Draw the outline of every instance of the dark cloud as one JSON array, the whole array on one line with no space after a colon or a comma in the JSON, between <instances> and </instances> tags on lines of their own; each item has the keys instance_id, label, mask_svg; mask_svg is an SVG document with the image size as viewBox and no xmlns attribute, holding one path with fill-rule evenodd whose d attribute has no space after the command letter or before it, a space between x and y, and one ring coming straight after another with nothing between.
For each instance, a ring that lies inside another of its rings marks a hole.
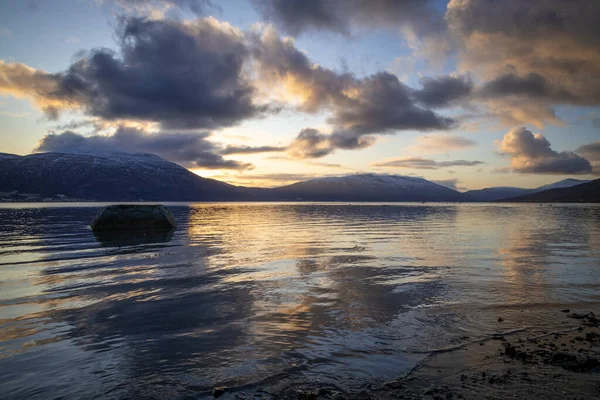
<instances>
[{"instance_id":1,"label":"dark cloud","mask_svg":"<svg viewBox=\"0 0 600 400\"><path fill-rule=\"evenodd\" d=\"M34 97L49 115L54 117L62 108L79 107L87 114L109 120L128 119L160 122L163 128L213 128L233 125L242 120L259 115L265 108L256 105L253 100L254 88L243 76L242 69L248 54L242 34L229 25L210 18L197 19L191 22L181 23L170 20L153 21L134 18L124 19L119 33L122 45L119 55L107 49L92 50L72 65L66 72L59 74L48 74L15 64L0 65L4 69L21 79L17 81L11 77L4 82L0 79L0 90L7 86L9 90Z\"/></svg>"},{"instance_id":2,"label":"dark cloud","mask_svg":"<svg viewBox=\"0 0 600 400\"><path fill-rule=\"evenodd\" d=\"M469 161L463 160L445 161L439 162L434 160L415 157L406 157L390 161L373 164L374 166L379 167L409 168L416 169L430 169L432 170L449 167L474 166L485 164L483 161Z\"/></svg>"},{"instance_id":3,"label":"dark cloud","mask_svg":"<svg viewBox=\"0 0 600 400\"><path fill-rule=\"evenodd\" d=\"M443 16L442 12L433 7L434 0L278 0L252 0L259 12L269 21L274 23L287 33L297 35L311 30L328 31L344 34L350 34L353 28L372 27L384 27L396 30L403 26L410 28L414 31L421 32L428 30L439 30L443 25Z\"/></svg>"},{"instance_id":4,"label":"dark cloud","mask_svg":"<svg viewBox=\"0 0 600 400\"><path fill-rule=\"evenodd\" d=\"M304 128L288 147L288 154L293 158L299 159L320 158L330 154L337 149L345 149L350 150L361 149L372 146L375 142L374 136L366 136L358 135L346 132L337 132L330 134L324 134L315 129L309 128Z\"/></svg>"},{"instance_id":5,"label":"dark cloud","mask_svg":"<svg viewBox=\"0 0 600 400\"><path fill-rule=\"evenodd\" d=\"M303 158L323 157L336 149L358 149L367 147L373 144L375 139L372 135L379 134L391 134L403 130L446 130L456 126L456 121L419 106L413 94L413 90L399 81L396 76L386 72L380 72L360 79L349 73L338 73L315 64L310 61L307 56L295 47L293 40L283 39L272 29L268 28L259 34L254 34L251 39L254 58L256 59L258 76L263 86L282 88L288 95L299 99L298 109L307 112L327 110L331 112L328 122L332 125L332 132L329 136L308 128L301 132L289 149L294 157Z\"/></svg>"},{"instance_id":6,"label":"dark cloud","mask_svg":"<svg viewBox=\"0 0 600 400\"><path fill-rule=\"evenodd\" d=\"M466 98L471 94L474 85L470 77L466 76L445 76L436 78L422 78L420 82L423 89L415 90L414 95L419 102L429 107L442 107L454 105L459 101Z\"/></svg>"},{"instance_id":7,"label":"dark cloud","mask_svg":"<svg viewBox=\"0 0 600 400\"><path fill-rule=\"evenodd\" d=\"M347 33L346 21L337 16L331 2L328 4L322 0L252 0L255 5L257 10L268 20L274 22L285 31L291 34L295 35L309 29L326 30L331 30L344 33Z\"/></svg>"},{"instance_id":8,"label":"dark cloud","mask_svg":"<svg viewBox=\"0 0 600 400\"><path fill-rule=\"evenodd\" d=\"M456 121L417 104L412 89L400 82L395 75L383 71L360 79L349 73L339 73L315 64L295 47L293 40L280 37L272 27L246 35L229 25L210 18L201 18L183 23L173 20L151 20L128 18L122 20L119 31L121 46L119 54L103 48L90 51L78 60L64 73L50 74L19 64L0 64L0 91L33 98L48 115L55 117L64 109L81 109L86 114L104 122L130 120L159 123L163 130L225 127L265 113L268 107L256 105L257 88L267 91L283 90L290 96L299 98L298 110L311 113L328 111L332 133L325 138L327 145L307 146L306 156L320 157L336 149L361 149L373 144L375 134L392 134L402 130L445 130L456 126ZM246 74L247 67L252 67L255 74ZM251 84L246 78L251 75L256 78ZM310 139L300 136L297 141L306 142ZM447 101L455 95L446 95ZM425 87L436 86L427 82Z\"/></svg>"},{"instance_id":9,"label":"dark cloud","mask_svg":"<svg viewBox=\"0 0 600 400\"><path fill-rule=\"evenodd\" d=\"M443 117L430 110L417 106L412 96L412 89L400 82L396 76L383 71L361 79L349 73L338 73L312 63L307 56L296 48L293 41L282 39L273 29L267 29L259 36L253 36L253 50L258 63L258 72L267 85L277 84L286 87L288 91L300 99L300 110L314 112L324 109L329 109L333 112L329 120L339 131L351 131L358 134L383 133L398 130L414 129L418 130L449 129L456 121Z\"/></svg>"},{"instance_id":10,"label":"dark cloud","mask_svg":"<svg viewBox=\"0 0 600 400\"><path fill-rule=\"evenodd\" d=\"M503 153L511 156L511 165L510 169L514 172L523 173L558 174L586 174L592 172L592 167L589 161L573 152L558 152L552 149L550 143L542 134L536 133L535 134L523 127L514 128L507 132L502 140L495 143L499 150Z\"/></svg>"},{"instance_id":11,"label":"dark cloud","mask_svg":"<svg viewBox=\"0 0 600 400\"><path fill-rule=\"evenodd\" d=\"M373 146L376 140L375 136L366 136L360 133L351 130L349 131L338 131L333 133L328 136L329 143L332 149L341 149L350 150L361 149Z\"/></svg>"},{"instance_id":12,"label":"dark cloud","mask_svg":"<svg viewBox=\"0 0 600 400\"><path fill-rule=\"evenodd\" d=\"M210 133L157 133L149 134L137 129L121 127L113 135L97 135L85 136L69 131L58 134L49 134L41 139L35 151L39 152L98 153L124 152L129 153L150 153L155 154L170 161L175 162L187 167L199 167L211 169L232 169L241 170L253 168L252 164L248 164L233 160L226 160L218 153L220 148L208 139Z\"/></svg>"},{"instance_id":13,"label":"dark cloud","mask_svg":"<svg viewBox=\"0 0 600 400\"><path fill-rule=\"evenodd\" d=\"M600 29L596 24L600 11L600 7L597 2L586 0L547 0L540 2L524 2L520 0L475 0L457 1L450 1L446 18L465 35L482 34L498 34L530 40L540 39L544 40L549 37L565 36L572 40L583 43L597 46L600 38Z\"/></svg>"},{"instance_id":14,"label":"dark cloud","mask_svg":"<svg viewBox=\"0 0 600 400\"><path fill-rule=\"evenodd\" d=\"M556 124L561 123L554 111L554 107L561 104L594 106L600 104L600 29L597 22L600 18L600 2L585 0L548 0L535 2L518 0L454 0L449 3L446 14L450 35L456 39L461 67L479 77L485 83L481 94L488 97L488 105L492 111L512 123L534 123L538 128L549 122ZM515 101L514 97L523 98L523 101Z\"/></svg>"},{"instance_id":15,"label":"dark cloud","mask_svg":"<svg viewBox=\"0 0 600 400\"><path fill-rule=\"evenodd\" d=\"M600 141L599 141L586 145L580 146L576 151L581 154L585 156L588 160L599 161L600 161Z\"/></svg>"},{"instance_id":16,"label":"dark cloud","mask_svg":"<svg viewBox=\"0 0 600 400\"><path fill-rule=\"evenodd\" d=\"M352 97L348 97L335 111L330 120L334 125L360 134L381 133L387 133L397 130L417 130L421 131L434 130L444 130L449 129L455 125L455 121L450 118L443 117L433 111L416 106L411 98L410 89L398 80L396 76L385 72L381 72L363 79L356 87L358 94Z\"/></svg>"},{"instance_id":17,"label":"dark cloud","mask_svg":"<svg viewBox=\"0 0 600 400\"><path fill-rule=\"evenodd\" d=\"M600 141L581 146L575 151L580 154L588 160L592 165L594 174L600 174Z\"/></svg>"},{"instance_id":18,"label":"dark cloud","mask_svg":"<svg viewBox=\"0 0 600 400\"><path fill-rule=\"evenodd\" d=\"M350 73L338 73L314 64L300 51L295 46L293 41L282 39L273 29L267 29L262 35L253 37L253 50L258 63L258 72L267 85L277 84L286 87L288 92L300 98L300 110L314 112L324 109L329 109L333 112L328 121L335 126L335 130L350 131L356 134L384 133L393 131L414 129L419 130L448 129L454 125L455 121L441 116L430 110L418 107L412 97L412 90L398 80L397 76L383 71L359 80Z\"/></svg>"},{"instance_id":19,"label":"dark cloud","mask_svg":"<svg viewBox=\"0 0 600 400\"><path fill-rule=\"evenodd\" d=\"M331 153L333 149L329 142L329 136L311 128L304 128L298 135L289 147L288 149L289 153L292 157L301 159L308 158L318 158L323 157Z\"/></svg>"},{"instance_id":20,"label":"dark cloud","mask_svg":"<svg viewBox=\"0 0 600 400\"><path fill-rule=\"evenodd\" d=\"M494 98L509 96L519 96L531 99L540 99L551 102L562 103L577 103L577 98L564 89L559 87L557 83L553 85L544 77L536 73L530 73L525 76L519 76L513 73L507 73L496 78L484 84L477 95Z\"/></svg>"},{"instance_id":21,"label":"dark cloud","mask_svg":"<svg viewBox=\"0 0 600 400\"><path fill-rule=\"evenodd\" d=\"M239 146L233 145L229 145L219 152L221 155L244 154L254 154L274 152L281 152L285 151L288 147L266 146L247 146L243 145Z\"/></svg>"},{"instance_id":22,"label":"dark cloud","mask_svg":"<svg viewBox=\"0 0 600 400\"><path fill-rule=\"evenodd\" d=\"M545 78L535 73L531 73L523 77L518 76L512 72L498 77L484 85L481 93L492 96L515 95L525 95L533 97L549 96L551 90Z\"/></svg>"},{"instance_id":23,"label":"dark cloud","mask_svg":"<svg viewBox=\"0 0 600 400\"><path fill-rule=\"evenodd\" d=\"M200 167L204 169L216 169L249 170L254 169L254 165L249 163L245 163L238 161L234 160L230 160L224 159L221 155L209 152L198 153L198 158L194 160L194 165Z\"/></svg>"}]
</instances>

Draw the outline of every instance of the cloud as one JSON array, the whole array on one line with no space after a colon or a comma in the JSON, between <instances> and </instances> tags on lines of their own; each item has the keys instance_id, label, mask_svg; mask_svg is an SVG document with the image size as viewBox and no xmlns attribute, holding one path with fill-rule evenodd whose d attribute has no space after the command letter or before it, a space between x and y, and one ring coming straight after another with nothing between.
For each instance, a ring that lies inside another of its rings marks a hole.
<instances>
[{"instance_id":1,"label":"cloud","mask_svg":"<svg viewBox=\"0 0 600 400\"><path fill-rule=\"evenodd\" d=\"M532 97L542 97L551 95L552 89L546 79L541 75L534 73L530 73L526 76L521 77L513 73L508 73L497 77L493 80L486 83L481 90L481 94L493 97L507 96L524 95Z\"/></svg>"},{"instance_id":2,"label":"cloud","mask_svg":"<svg viewBox=\"0 0 600 400\"><path fill-rule=\"evenodd\" d=\"M254 165L232 160L226 160L219 153L219 147L206 139L211 135L207 132L201 133L147 133L137 129L120 127L113 135L96 135L86 136L70 131L66 131L59 134L49 134L42 138L34 151L39 152L96 153L124 152L131 153L150 153L158 155L170 161L178 163L186 167L200 167L208 169L230 169L241 170L252 169Z\"/></svg>"},{"instance_id":3,"label":"cloud","mask_svg":"<svg viewBox=\"0 0 600 400\"><path fill-rule=\"evenodd\" d=\"M459 181L458 179L449 179L445 180L431 180L431 182L433 182L437 184L454 190L458 190L457 185Z\"/></svg>"},{"instance_id":4,"label":"cloud","mask_svg":"<svg viewBox=\"0 0 600 400\"><path fill-rule=\"evenodd\" d=\"M295 158L303 159L308 158L318 158L323 157L331 153L334 150L329 142L329 136L311 128L304 128L298 135L288 148L289 155Z\"/></svg>"},{"instance_id":5,"label":"cloud","mask_svg":"<svg viewBox=\"0 0 600 400\"><path fill-rule=\"evenodd\" d=\"M511 164L510 168L513 172L522 173L557 174L582 174L591 173L592 169L591 165L589 161L573 152L558 152L553 150L549 141L540 133L533 133L524 127L518 127L512 129L506 133L503 139L495 142L496 147L502 152L511 157Z\"/></svg>"},{"instance_id":6,"label":"cloud","mask_svg":"<svg viewBox=\"0 0 600 400\"><path fill-rule=\"evenodd\" d=\"M421 79L422 89L415 91L414 95L419 102L429 107L443 107L455 105L461 100L467 98L473 90L474 84L469 76L464 75L460 76L444 76L436 78L430 78L426 77Z\"/></svg>"},{"instance_id":7,"label":"cloud","mask_svg":"<svg viewBox=\"0 0 600 400\"><path fill-rule=\"evenodd\" d=\"M449 167L474 166L485 164L483 161L469 161L463 160L445 161L439 162L434 160L415 157L404 157L393 160L374 164L372 166L381 167L406 168L434 170Z\"/></svg>"},{"instance_id":8,"label":"cloud","mask_svg":"<svg viewBox=\"0 0 600 400\"><path fill-rule=\"evenodd\" d=\"M57 96L53 95L59 91L59 83L56 76L41 70L37 70L21 63L6 63L0 59L0 94L9 95L20 98L31 98L36 104L41 109L49 115L56 117L59 110L72 107L76 105L73 101L65 96Z\"/></svg>"},{"instance_id":9,"label":"cloud","mask_svg":"<svg viewBox=\"0 0 600 400\"><path fill-rule=\"evenodd\" d=\"M302 52L296 48L292 38L281 38L272 27L253 32L251 37L252 49L259 85L267 89L271 95L279 89L278 95L287 103L295 103L298 110L309 113L324 111L330 111L327 121L331 126L331 134L327 135L308 128L302 131L290 147L290 153L296 158L315 158L322 157L338 149L360 149L370 146L374 143L376 134L392 134L404 130L428 131L433 130L448 130L458 125L454 119L445 117L429 109L418 105L414 95L414 90L400 82L396 76L386 72L380 72L360 79L349 73L339 73L315 64Z\"/></svg>"},{"instance_id":10,"label":"cloud","mask_svg":"<svg viewBox=\"0 0 600 400\"><path fill-rule=\"evenodd\" d=\"M581 146L575 151L580 154L588 160L592 165L594 174L600 174L600 141Z\"/></svg>"},{"instance_id":11,"label":"cloud","mask_svg":"<svg viewBox=\"0 0 600 400\"><path fill-rule=\"evenodd\" d=\"M358 0L252 0L257 10L267 20L274 23L284 31L292 35L297 35L311 31L327 31L349 35L354 28L373 27L385 27L396 30L404 27L412 32L440 29L443 25L443 14L434 7L434 1L428 0L372 0L368 1Z\"/></svg>"},{"instance_id":12,"label":"cloud","mask_svg":"<svg viewBox=\"0 0 600 400\"><path fill-rule=\"evenodd\" d=\"M244 154L254 154L274 152L282 152L286 150L286 147L268 146L253 146L239 145L241 146L233 145L229 145L219 152L221 155Z\"/></svg>"},{"instance_id":13,"label":"cloud","mask_svg":"<svg viewBox=\"0 0 600 400\"><path fill-rule=\"evenodd\" d=\"M293 39L280 37L273 27L258 28L246 34L226 23L208 17L187 21L122 18L118 30L121 47L119 53L106 49L97 49L86 52L64 72L52 74L20 64L0 64L0 93L30 98L51 118L57 118L63 110L79 110L89 117L115 124L131 121L158 124L161 130L214 129L230 126L281 108L280 104L295 105L299 111L308 113L327 112L331 133L325 136L300 134L291 147L291 153L300 158L319 158L338 149L361 149L372 145L377 134L392 134L404 130L430 131L451 129L457 125L455 120L441 115L419 104L413 89L405 85L394 75L383 71L360 79L349 73L339 73L315 64L296 47ZM424 81L424 90L437 87L433 82ZM267 97L278 91L282 97L275 99ZM445 101L450 101L455 95L448 95Z\"/></svg>"},{"instance_id":14,"label":"cloud","mask_svg":"<svg viewBox=\"0 0 600 400\"><path fill-rule=\"evenodd\" d=\"M580 153L590 160L596 161L600 161L600 141L599 141L586 145L580 146L577 150L578 153Z\"/></svg>"},{"instance_id":15,"label":"cloud","mask_svg":"<svg viewBox=\"0 0 600 400\"><path fill-rule=\"evenodd\" d=\"M348 170L352 170L352 168L347 167L343 165L334 163L314 162L307 162L308 165L312 165L317 166L329 168L339 169Z\"/></svg>"},{"instance_id":16,"label":"cloud","mask_svg":"<svg viewBox=\"0 0 600 400\"><path fill-rule=\"evenodd\" d=\"M408 148L407 150L414 153L434 153L447 152L451 150L456 150L463 149L475 146L477 144L474 140L459 136L443 134L437 134L435 135L426 135L416 138L416 143Z\"/></svg>"},{"instance_id":17,"label":"cloud","mask_svg":"<svg viewBox=\"0 0 600 400\"><path fill-rule=\"evenodd\" d=\"M299 110L307 112L316 112L328 108L332 113L329 121L338 131L351 131L357 134L385 133L397 130L418 130L449 129L454 126L456 121L442 116L428 109L419 107L412 96L413 90L399 81L395 75L385 72L381 72L359 79L349 73L338 73L312 63L307 56L296 48L293 40L289 38L281 38L273 28L267 28L253 35L253 53L258 62L257 68L259 77L267 88L282 87L286 95L299 101Z\"/></svg>"},{"instance_id":18,"label":"cloud","mask_svg":"<svg viewBox=\"0 0 600 400\"><path fill-rule=\"evenodd\" d=\"M13 34L9 29L0 27L0 37L12 37L13 35Z\"/></svg>"},{"instance_id":19,"label":"cloud","mask_svg":"<svg viewBox=\"0 0 600 400\"><path fill-rule=\"evenodd\" d=\"M454 38L457 45L460 70L470 71L485 83L480 94L486 97L491 110L499 114L506 122L533 123L540 127L547 123L560 123L553 110L554 106L562 104L591 106L600 104L600 32L597 28L597 22L600 15L600 2L584 0L550 0L535 2L516 0L451 0L448 5L446 15L450 35Z\"/></svg>"},{"instance_id":20,"label":"cloud","mask_svg":"<svg viewBox=\"0 0 600 400\"><path fill-rule=\"evenodd\" d=\"M288 154L293 158L299 159L320 158L328 155L332 153L337 149L345 149L350 150L361 149L372 146L375 142L374 136L364 136L341 132L330 134L324 134L315 129L309 128L304 128L288 147Z\"/></svg>"},{"instance_id":21,"label":"cloud","mask_svg":"<svg viewBox=\"0 0 600 400\"><path fill-rule=\"evenodd\" d=\"M177 8L183 10L189 10L197 14L202 14L208 9L216 8L216 6L212 0L95 0L97 3L102 4L114 5L118 7L123 11L139 14L150 15L154 11L164 11L173 8Z\"/></svg>"},{"instance_id":22,"label":"cloud","mask_svg":"<svg viewBox=\"0 0 600 400\"><path fill-rule=\"evenodd\" d=\"M56 117L59 111L69 108L79 108L89 115L109 120L123 119L153 121L168 129L213 128L235 125L242 120L260 115L267 109L254 103L254 89L243 75L243 64L248 55L242 33L230 25L207 17L183 23L171 20L152 21L134 18L124 19L120 29L121 51L117 54L107 49L92 50L73 64L64 73L52 74L30 68L22 64L0 64L0 92L33 98L50 116Z\"/></svg>"},{"instance_id":23,"label":"cloud","mask_svg":"<svg viewBox=\"0 0 600 400\"><path fill-rule=\"evenodd\" d=\"M397 130L417 130L421 131L434 130L445 130L454 127L456 123L453 119L444 117L430 110L418 107L411 98L410 89L398 80L396 76L385 72L381 72L363 79L354 89L356 91L341 102L330 120L336 126L362 134L379 133L387 133Z\"/></svg>"}]
</instances>

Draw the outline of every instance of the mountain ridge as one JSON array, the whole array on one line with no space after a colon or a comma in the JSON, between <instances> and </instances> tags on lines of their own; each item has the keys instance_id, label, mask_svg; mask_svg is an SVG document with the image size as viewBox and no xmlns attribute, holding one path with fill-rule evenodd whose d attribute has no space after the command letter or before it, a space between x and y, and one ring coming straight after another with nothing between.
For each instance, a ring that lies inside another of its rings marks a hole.
<instances>
[{"instance_id":1,"label":"mountain ridge","mask_svg":"<svg viewBox=\"0 0 600 400\"><path fill-rule=\"evenodd\" d=\"M440 202L459 202L482 201L468 192L462 193L423 178L389 174L361 173L338 176L315 178L273 188L257 188L238 186L212 179L200 177L183 167L150 153L117 153L37 153L24 156L0 153L0 201L214 201L348 201L383 202L387 201ZM502 191L509 194L496 199L515 198L513 189L532 191L537 190L506 187L484 189L478 192L491 191L496 196ZM569 179L541 187L547 187L571 185L581 181Z\"/></svg>"},{"instance_id":2,"label":"mountain ridge","mask_svg":"<svg viewBox=\"0 0 600 400\"><path fill-rule=\"evenodd\" d=\"M339 198L343 198L343 201L469 201L462 193L422 178L397 175L383 175L371 173L364 173L333 177L316 178L273 189L279 193L283 193L288 197L294 197L299 200L318 201L335 201Z\"/></svg>"},{"instance_id":3,"label":"mountain ridge","mask_svg":"<svg viewBox=\"0 0 600 400\"><path fill-rule=\"evenodd\" d=\"M501 202L555 202L560 203L564 202L569 203L596 203L600 202L600 179L596 179L582 184L564 188L554 188L530 194L498 200Z\"/></svg>"},{"instance_id":4,"label":"mountain ridge","mask_svg":"<svg viewBox=\"0 0 600 400\"><path fill-rule=\"evenodd\" d=\"M575 186L581 184L591 182L588 180L581 180L570 178L568 178L563 180L531 189L507 186L503 187L493 187L475 190L470 190L463 193L470 197L475 201L495 201L507 198L511 198L529 194L536 193L546 190L558 188L566 188Z\"/></svg>"},{"instance_id":5,"label":"mountain ridge","mask_svg":"<svg viewBox=\"0 0 600 400\"><path fill-rule=\"evenodd\" d=\"M169 162L153 154L143 153L132 154L125 153L74 154L70 153L37 153L32 155L22 156L1 154L0 159L0 197L23 201L51 199L55 200L64 199L91 201L135 201L160 199L164 201L175 200L213 201L246 198L247 193L238 187L219 181L200 177L177 164Z\"/></svg>"}]
</instances>

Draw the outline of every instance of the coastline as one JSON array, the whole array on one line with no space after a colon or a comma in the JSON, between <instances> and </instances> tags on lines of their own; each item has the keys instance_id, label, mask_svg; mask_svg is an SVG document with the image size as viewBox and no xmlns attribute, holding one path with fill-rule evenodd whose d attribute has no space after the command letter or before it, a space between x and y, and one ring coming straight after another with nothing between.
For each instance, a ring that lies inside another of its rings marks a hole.
<instances>
[{"instance_id":1,"label":"coastline","mask_svg":"<svg viewBox=\"0 0 600 400\"><path fill-rule=\"evenodd\" d=\"M268 383L264 382L236 388L215 388L212 393L199 393L195 395L185 395L183 399L205 399L217 397L221 399L254 400L286 399L295 400L328 399L332 400L405 399L415 400L422 399L505 399L510 398L583 400L600 397L600 319L593 312L583 313L573 313L562 310L563 317L578 322L577 326L555 331L520 331L505 335L495 335L491 338L432 353L405 375L388 382L365 383L360 390L348 391L332 383L302 382L286 376L270 378Z\"/></svg>"}]
</instances>

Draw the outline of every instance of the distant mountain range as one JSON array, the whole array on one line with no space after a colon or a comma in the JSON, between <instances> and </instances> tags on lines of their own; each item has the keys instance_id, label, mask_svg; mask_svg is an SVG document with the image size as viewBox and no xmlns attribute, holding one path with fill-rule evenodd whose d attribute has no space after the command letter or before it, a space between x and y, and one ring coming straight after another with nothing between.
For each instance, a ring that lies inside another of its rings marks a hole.
<instances>
[{"instance_id":1,"label":"distant mountain range","mask_svg":"<svg viewBox=\"0 0 600 400\"><path fill-rule=\"evenodd\" d=\"M380 201L449 202L494 201L509 198L519 201L555 201L551 200L529 200L537 197L523 197L536 194L543 197L547 193L557 191L568 191L591 184L584 181L569 179L535 189L526 189L507 187L490 188L462 193L421 178L395 175L361 174L313 179L285 186L270 189L241 187L210 179L202 178L182 167L151 154L108 153L104 154L85 154L41 153L23 156L0 153L0 201ZM598 190L597 181L592 181L591 192L578 193L573 201L597 198L588 194ZM566 194L556 192L556 198L569 198Z\"/></svg>"},{"instance_id":2,"label":"distant mountain range","mask_svg":"<svg viewBox=\"0 0 600 400\"><path fill-rule=\"evenodd\" d=\"M485 202L494 201L521 196L529 194L536 193L551 189L560 188L567 188L589 182L588 180L567 179L533 189L529 189L514 187L495 187L476 190L471 190L464 193L474 201L481 201Z\"/></svg>"},{"instance_id":3,"label":"distant mountain range","mask_svg":"<svg viewBox=\"0 0 600 400\"><path fill-rule=\"evenodd\" d=\"M565 188L555 188L535 193L528 194L512 198L503 199L502 201L511 202L565 202L570 203L574 202L587 203L596 203L600 202L600 179L589 181L589 182L574 186Z\"/></svg>"}]
</instances>

